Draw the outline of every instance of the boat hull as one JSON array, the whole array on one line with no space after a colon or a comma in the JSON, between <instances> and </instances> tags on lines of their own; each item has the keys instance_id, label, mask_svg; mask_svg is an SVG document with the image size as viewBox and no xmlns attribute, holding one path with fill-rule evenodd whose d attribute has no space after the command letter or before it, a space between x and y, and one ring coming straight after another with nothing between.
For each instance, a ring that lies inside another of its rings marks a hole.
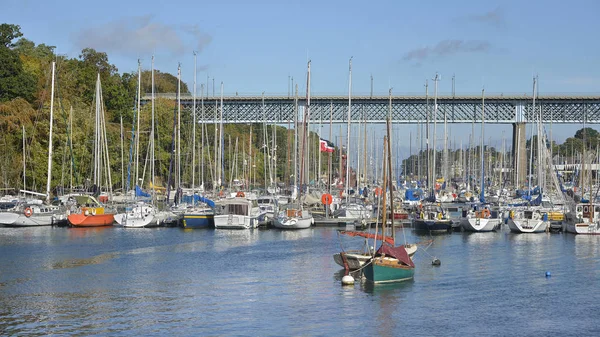
<instances>
[{"instance_id":1,"label":"boat hull","mask_svg":"<svg viewBox=\"0 0 600 337\"><path fill-rule=\"evenodd\" d=\"M600 235L600 224L596 223L583 222L579 223L575 222L566 222L566 228L567 232L575 234L586 235Z\"/></svg>"},{"instance_id":2,"label":"boat hull","mask_svg":"<svg viewBox=\"0 0 600 337\"><path fill-rule=\"evenodd\" d=\"M83 214L70 214L67 219L69 224L74 227L93 227L108 226L112 226L114 221L114 214L87 215Z\"/></svg>"},{"instance_id":3,"label":"boat hull","mask_svg":"<svg viewBox=\"0 0 600 337\"><path fill-rule=\"evenodd\" d=\"M439 220L417 219L413 219L413 227L415 231L439 232L448 232L452 230L451 221L447 220Z\"/></svg>"},{"instance_id":4,"label":"boat hull","mask_svg":"<svg viewBox=\"0 0 600 337\"><path fill-rule=\"evenodd\" d=\"M507 223L509 228L511 232L520 233L541 233L546 231L548 227L548 222L541 219L511 219L509 218Z\"/></svg>"},{"instance_id":5,"label":"boat hull","mask_svg":"<svg viewBox=\"0 0 600 337\"><path fill-rule=\"evenodd\" d=\"M380 283L387 283L407 281L413 279L414 275L414 267L407 266L401 263L396 259L388 257L378 257L374 259L363 268L365 277L369 281L377 284Z\"/></svg>"},{"instance_id":6,"label":"boat hull","mask_svg":"<svg viewBox=\"0 0 600 337\"><path fill-rule=\"evenodd\" d=\"M313 218L285 218L277 217L273 223L273 226L280 229L303 229L310 228L313 222L314 222Z\"/></svg>"},{"instance_id":7,"label":"boat hull","mask_svg":"<svg viewBox=\"0 0 600 337\"><path fill-rule=\"evenodd\" d=\"M230 214L228 215L214 215L214 224L216 229L245 229L256 228L259 222L254 218L249 216Z\"/></svg>"},{"instance_id":8,"label":"boat hull","mask_svg":"<svg viewBox=\"0 0 600 337\"><path fill-rule=\"evenodd\" d=\"M188 229L216 228L215 227L214 215L200 214L185 214L181 223L182 228Z\"/></svg>"},{"instance_id":9,"label":"boat hull","mask_svg":"<svg viewBox=\"0 0 600 337\"><path fill-rule=\"evenodd\" d=\"M502 219L490 218L462 218L461 221L461 225L465 231L476 232L486 232L495 231L500 225Z\"/></svg>"}]
</instances>

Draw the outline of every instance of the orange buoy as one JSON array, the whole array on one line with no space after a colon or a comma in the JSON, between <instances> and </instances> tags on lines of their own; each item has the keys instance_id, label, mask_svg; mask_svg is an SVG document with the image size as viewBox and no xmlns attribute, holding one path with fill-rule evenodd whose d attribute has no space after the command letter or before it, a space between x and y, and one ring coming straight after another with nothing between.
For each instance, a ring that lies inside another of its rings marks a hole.
<instances>
[{"instance_id":1,"label":"orange buoy","mask_svg":"<svg viewBox=\"0 0 600 337\"><path fill-rule=\"evenodd\" d=\"M333 196L331 194L325 193L324 195L323 193L321 200L324 205L331 205L333 201Z\"/></svg>"},{"instance_id":2,"label":"orange buoy","mask_svg":"<svg viewBox=\"0 0 600 337\"><path fill-rule=\"evenodd\" d=\"M33 210L29 207L27 207L26 209L25 207L24 214L26 217L30 217L33 213Z\"/></svg>"},{"instance_id":3,"label":"orange buoy","mask_svg":"<svg viewBox=\"0 0 600 337\"><path fill-rule=\"evenodd\" d=\"M382 189L380 187L376 187L374 192L376 196L380 196L382 193Z\"/></svg>"}]
</instances>

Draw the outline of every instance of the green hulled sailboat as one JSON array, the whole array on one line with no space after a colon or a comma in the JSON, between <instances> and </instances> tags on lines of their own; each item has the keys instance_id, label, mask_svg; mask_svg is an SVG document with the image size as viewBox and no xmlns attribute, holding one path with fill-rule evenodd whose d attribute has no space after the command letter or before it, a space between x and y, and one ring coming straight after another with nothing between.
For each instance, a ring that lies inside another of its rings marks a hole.
<instances>
[{"instance_id":1,"label":"green hulled sailboat","mask_svg":"<svg viewBox=\"0 0 600 337\"><path fill-rule=\"evenodd\" d=\"M391 156L391 146L388 140L390 136L390 119L388 116L387 125L387 135L384 139L384 147L383 198L382 235L381 245L372 258L365 264L364 271L364 275L368 281L375 283L384 283L397 282L409 280L414 277L415 267L404 246L395 246L395 235L394 220L391 216L391 233L393 245L386 241L386 217L387 213L386 206L386 202L389 182L390 206L391 214L394 214L393 205L393 196ZM391 106L391 88L390 90L390 108Z\"/></svg>"}]
</instances>

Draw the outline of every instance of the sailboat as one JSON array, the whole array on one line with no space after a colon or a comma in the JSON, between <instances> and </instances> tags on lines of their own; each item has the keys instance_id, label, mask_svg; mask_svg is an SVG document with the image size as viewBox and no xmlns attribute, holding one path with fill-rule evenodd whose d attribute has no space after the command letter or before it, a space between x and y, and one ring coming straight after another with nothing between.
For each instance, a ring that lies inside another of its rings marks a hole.
<instances>
[{"instance_id":1,"label":"sailboat","mask_svg":"<svg viewBox=\"0 0 600 337\"><path fill-rule=\"evenodd\" d=\"M196 141L195 142L196 109L196 53L194 53L194 67L193 110L193 140L192 151L193 155L192 164L192 201L190 205L188 205L183 213L183 219L181 222L181 226L186 229L191 228L214 228L214 209L215 205L213 201L206 198L194 192L195 186L195 157ZM202 126L204 129L204 92L201 87L201 93ZM201 183L201 189L203 189L203 183ZM203 177L201 177L202 182Z\"/></svg>"},{"instance_id":2,"label":"sailboat","mask_svg":"<svg viewBox=\"0 0 600 337\"><path fill-rule=\"evenodd\" d=\"M294 201L286 206L286 208L280 211L274 219L273 223L274 227L282 229L302 229L309 228L314 223L314 219L310 211L303 208L302 201L302 187ZM310 117L310 86L311 74L310 69L311 61L308 62L307 83L307 101L304 113L301 145L300 150L302 150L300 164L300 185L304 186L304 174L305 168L304 163L304 159L306 148L307 129L306 124Z\"/></svg>"},{"instance_id":3,"label":"sailboat","mask_svg":"<svg viewBox=\"0 0 600 337\"><path fill-rule=\"evenodd\" d=\"M0 213L0 225L16 227L39 226L45 226L63 224L66 220L66 211L64 207L57 205L50 204L50 190L51 176L52 160L53 120L54 93L55 71L55 62L52 62L52 72L51 95L49 129L48 158L48 166L46 194L44 194L23 190L24 193L41 196L45 196L46 200L46 205L38 200L29 200L24 203L17 204L11 212L4 212Z\"/></svg>"},{"instance_id":4,"label":"sailboat","mask_svg":"<svg viewBox=\"0 0 600 337\"><path fill-rule=\"evenodd\" d=\"M482 114L481 137L480 151L481 169L481 180L480 203L473 206L471 210L463 210L464 215L460 222L464 230L474 232L486 232L495 231L500 225L502 220L497 211L492 209L485 201L485 176L484 153L484 133L485 109L484 90L482 90Z\"/></svg>"},{"instance_id":5,"label":"sailboat","mask_svg":"<svg viewBox=\"0 0 600 337\"><path fill-rule=\"evenodd\" d=\"M96 84L96 92L95 99L96 103L95 118L94 151L93 158L94 178L93 182L98 194L103 183L102 174L103 169L105 169L109 188L112 186L106 134L104 115L102 105L102 96L100 74L98 74ZM71 207L73 212L67 216L67 220L70 225L76 227L85 227L108 226L112 225L114 221L114 214L111 212L107 212L106 208L95 197L88 195L77 195L69 197L69 203L75 203Z\"/></svg>"},{"instance_id":6,"label":"sailboat","mask_svg":"<svg viewBox=\"0 0 600 337\"><path fill-rule=\"evenodd\" d=\"M388 117L387 126L387 134L384 140L384 160L388 162L384 167L383 173L384 177L383 190L383 199L382 238L380 246L363 268L364 275L367 280L374 283L384 283L399 282L409 280L414 278L415 266L404 245L399 246L395 246L395 232L393 215L391 219L392 244L386 242L386 220L387 212L386 208L387 188L389 183L389 189L391 214L393 214L393 199L391 153L390 141L389 141L391 117Z\"/></svg>"}]
</instances>

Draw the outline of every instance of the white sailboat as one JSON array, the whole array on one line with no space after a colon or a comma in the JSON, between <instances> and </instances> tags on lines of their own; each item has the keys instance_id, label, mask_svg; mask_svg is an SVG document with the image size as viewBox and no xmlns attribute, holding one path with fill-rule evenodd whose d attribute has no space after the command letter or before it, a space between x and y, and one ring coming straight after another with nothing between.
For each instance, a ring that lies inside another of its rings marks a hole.
<instances>
[{"instance_id":1,"label":"white sailboat","mask_svg":"<svg viewBox=\"0 0 600 337\"><path fill-rule=\"evenodd\" d=\"M303 208L302 201L302 188L301 188L295 201L290 204L286 205L286 208L280 211L274 219L273 223L274 227L282 229L302 229L309 228L314 223L314 219L310 211ZM301 147L300 174L300 184L303 185L304 181L304 174L305 168L304 163L304 159L306 147L307 129L307 122L310 118L310 69L311 61L308 62L307 83L307 102L304 113L303 124L303 130Z\"/></svg>"},{"instance_id":2,"label":"white sailboat","mask_svg":"<svg viewBox=\"0 0 600 337\"><path fill-rule=\"evenodd\" d=\"M4 212L0 213L0 225L17 227L38 226L47 226L65 223L66 219L66 209L60 206L50 204L51 172L52 167L53 135L53 116L54 94L55 68L55 62L52 62L52 73L51 92L48 153L48 164L46 193L44 194L23 190L22 192L45 197L45 204L38 200L30 200L18 205L12 210L8 212Z\"/></svg>"}]
</instances>

